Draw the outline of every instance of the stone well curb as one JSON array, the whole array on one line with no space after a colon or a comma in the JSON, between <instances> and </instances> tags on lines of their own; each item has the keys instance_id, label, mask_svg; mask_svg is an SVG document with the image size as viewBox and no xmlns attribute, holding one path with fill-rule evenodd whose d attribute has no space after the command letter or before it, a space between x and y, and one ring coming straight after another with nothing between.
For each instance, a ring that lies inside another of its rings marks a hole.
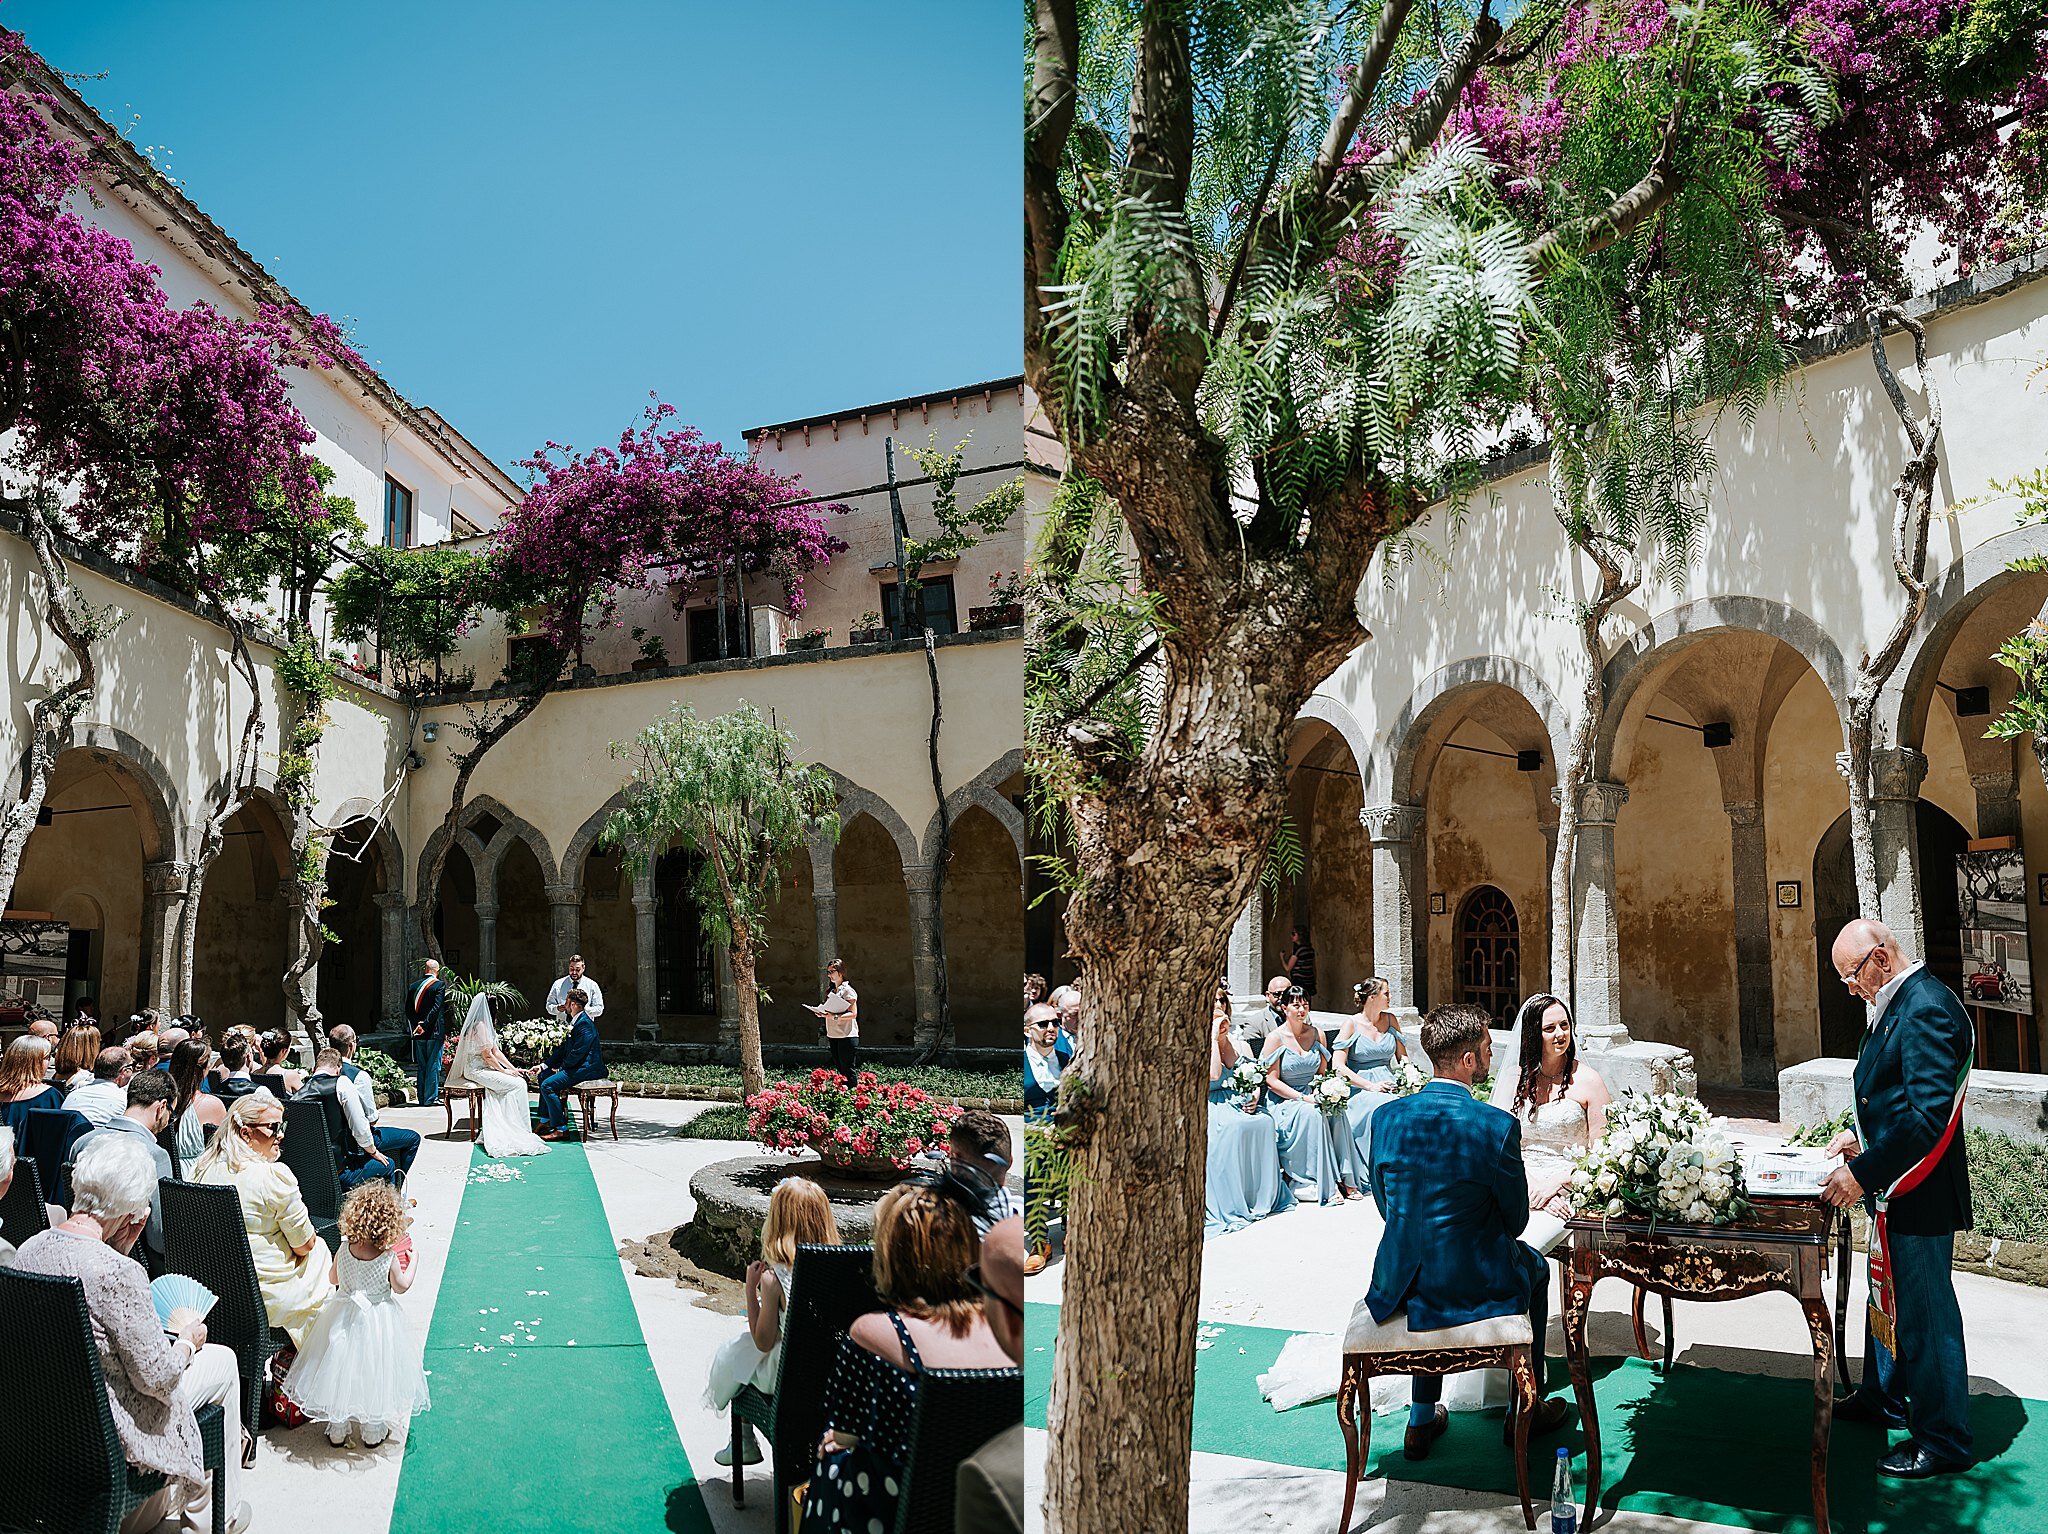
<instances>
[{"instance_id":1,"label":"stone well curb","mask_svg":"<svg viewBox=\"0 0 2048 1534\"><path fill-rule=\"evenodd\" d=\"M1988 1236L1976 1231L1963 1231L1956 1234L1952 1268L1956 1270L2048 1289L2048 1244ZM1851 1215L1855 1250L1867 1253L1867 1221L1859 1209Z\"/></svg>"},{"instance_id":2,"label":"stone well curb","mask_svg":"<svg viewBox=\"0 0 2048 1534\"><path fill-rule=\"evenodd\" d=\"M635 1082L620 1082L621 1096L737 1104L742 1100L739 1088L698 1086L683 1084ZM965 1109L984 1110L1007 1116L1022 1116L1025 1110L1022 1099L937 1096L936 1101ZM403 1101L408 1104L413 1103L412 1090L409 1086ZM379 1093L387 1105L391 1105L390 1093Z\"/></svg>"}]
</instances>

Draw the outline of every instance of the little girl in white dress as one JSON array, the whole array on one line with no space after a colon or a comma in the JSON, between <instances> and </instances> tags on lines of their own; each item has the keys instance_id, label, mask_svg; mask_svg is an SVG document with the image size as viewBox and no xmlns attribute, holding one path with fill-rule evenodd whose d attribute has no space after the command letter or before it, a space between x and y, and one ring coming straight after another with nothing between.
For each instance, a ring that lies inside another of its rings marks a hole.
<instances>
[{"instance_id":1,"label":"little girl in white dress","mask_svg":"<svg viewBox=\"0 0 2048 1534\"><path fill-rule=\"evenodd\" d=\"M431 1404L421 1358L395 1296L408 1290L416 1269L405 1202L389 1182L370 1180L353 1189L339 1215L341 1243L332 1263L334 1288L314 1322L285 1381L283 1391L310 1419L325 1422L329 1443L345 1447L352 1424L359 1428L364 1449L375 1448Z\"/></svg>"},{"instance_id":2,"label":"little girl in white dress","mask_svg":"<svg viewBox=\"0 0 2048 1534\"><path fill-rule=\"evenodd\" d=\"M722 1343L710 1363L704 1398L711 1410L722 1412L747 1385L769 1396L775 1391L781 1353L781 1319L790 1298L793 1265L798 1245L840 1245L841 1240L826 1192L810 1178L795 1173L785 1176L772 1191L761 1237L761 1259L750 1264L747 1275L747 1328ZM762 1457L751 1423L742 1423L745 1464L758 1463ZM730 1444L715 1456L719 1465L731 1464Z\"/></svg>"}]
</instances>

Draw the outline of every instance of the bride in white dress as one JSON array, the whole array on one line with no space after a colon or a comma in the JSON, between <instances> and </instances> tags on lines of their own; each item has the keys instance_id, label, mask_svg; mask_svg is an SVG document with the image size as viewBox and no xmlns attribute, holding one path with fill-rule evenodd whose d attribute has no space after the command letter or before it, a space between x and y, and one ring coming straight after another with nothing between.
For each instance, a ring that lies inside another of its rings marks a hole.
<instances>
[{"instance_id":1,"label":"bride in white dress","mask_svg":"<svg viewBox=\"0 0 2048 1534\"><path fill-rule=\"evenodd\" d=\"M480 1138L486 1154L494 1158L545 1154L550 1148L532 1131L528 1102L528 1082L503 1052L493 1020L491 998L480 994L472 1000L444 1086L472 1085L484 1089L485 1096Z\"/></svg>"},{"instance_id":2,"label":"bride in white dress","mask_svg":"<svg viewBox=\"0 0 2048 1534\"><path fill-rule=\"evenodd\" d=\"M1515 1064L1497 1071L1490 1101L1516 1115L1522 1126L1522 1148L1532 1210L1545 1210L1561 1218L1570 1211L1563 1191L1576 1162L1601 1134L1610 1094L1597 1071L1577 1059L1571 1015L1565 1002L1551 994L1536 994L1523 1003L1515 1021L1505 1059Z\"/></svg>"}]
</instances>

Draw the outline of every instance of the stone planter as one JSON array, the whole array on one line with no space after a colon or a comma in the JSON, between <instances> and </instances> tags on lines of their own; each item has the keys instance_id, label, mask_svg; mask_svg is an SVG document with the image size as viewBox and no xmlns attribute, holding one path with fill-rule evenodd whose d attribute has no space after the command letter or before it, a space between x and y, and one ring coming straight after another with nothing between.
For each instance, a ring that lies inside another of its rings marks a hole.
<instances>
[{"instance_id":1,"label":"stone planter","mask_svg":"<svg viewBox=\"0 0 2048 1534\"><path fill-rule=\"evenodd\" d=\"M891 633L887 628L852 630L848 636L848 644L853 645L879 644L890 641Z\"/></svg>"},{"instance_id":2,"label":"stone planter","mask_svg":"<svg viewBox=\"0 0 2048 1534\"><path fill-rule=\"evenodd\" d=\"M900 1175L900 1170L889 1158L881 1157L837 1154L828 1149L816 1148L822 1163L834 1173L849 1180L887 1183L892 1182Z\"/></svg>"},{"instance_id":3,"label":"stone planter","mask_svg":"<svg viewBox=\"0 0 2048 1534\"><path fill-rule=\"evenodd\" d=\"M642 656L631 662L630 668L633 673L642 673L664 668L670 664L666 657L652 657Z\"/></svg>"},{"instance_id":4,"label":"stone planter","mask_svg":"<svg viewBox=\"0 0 2048 1534\"><path fill-rule=\"evenodd\" d=\"M1022 602L1015 602L981 607L969 608L969 631L976 632L1023 625L1024 611Z\"/></svg>"},{"instance_id":5,"label":"stone planter","mask_svg":"<svg viewBox=\"0 0 2048 1534\"><path fill-rule=\"evenodd\" d=\"M803 634L791 636L786 643L786 652L791 653L821 651L827 647L829 633Z\"/></svg>"}]
</instances>

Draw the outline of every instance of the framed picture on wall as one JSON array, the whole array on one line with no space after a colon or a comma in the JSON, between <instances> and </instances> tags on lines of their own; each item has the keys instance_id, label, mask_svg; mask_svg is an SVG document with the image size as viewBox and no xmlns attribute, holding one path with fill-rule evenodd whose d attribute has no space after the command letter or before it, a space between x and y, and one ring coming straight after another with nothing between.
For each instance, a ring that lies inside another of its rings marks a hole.
<instances>
[{"instance_id":1,"label":"framed picture on wall","mask_svg":"<svg viewBox=\"0 0 2048 1534\"><path fill-rule=\"evenodd\" d=\"M1777 907L1784 909L1795 909L1801 907L1802 895L1802 887L1800 881L1795 880L1777 881L1775 886Z\"/></svg>"},{"instance_id":2,"label":"framed picture on wall","mask_svg":"<svg viewBox=\"0 0 2048 1534\"><path fill-rule=\"evenodd\" d=\"M1991 850L1967 851L1957 856L1957 871L1965 1001L1987 1010L2027 1014L2034 1010L2028 947L2028 909L2025 904L2025 868L2022 852L2016 845Z\"/></svg>"},{"instance_id":3,"label":"framed picture on wall","mask_svg":"<svg viewBox=\"0 0 2048 1534\"><path fill-rule=\"evenodd\" d=\"M1446 914L1446 895L1442 892L1432 892L1429 897L1429 914L1434 915Z\"/></svg>"}]
</instances>

